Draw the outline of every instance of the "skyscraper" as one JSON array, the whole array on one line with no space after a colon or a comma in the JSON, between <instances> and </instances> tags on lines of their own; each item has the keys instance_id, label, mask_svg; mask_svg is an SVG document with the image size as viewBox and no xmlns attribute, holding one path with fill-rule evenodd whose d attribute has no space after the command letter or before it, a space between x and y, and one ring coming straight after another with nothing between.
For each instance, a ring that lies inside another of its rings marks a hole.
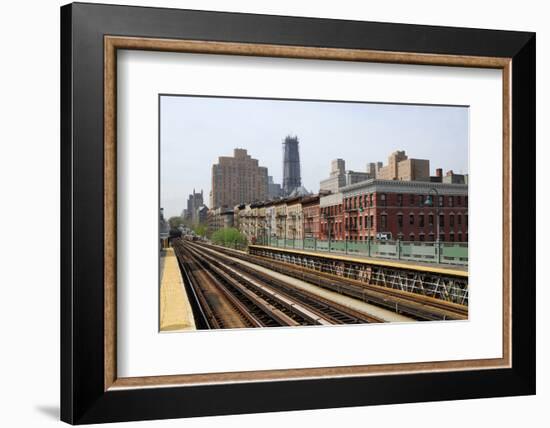
<instances>
[{"instance_id":1,"label":"skyscraper","mask_svg":"<svg viewBox=\"0 0 550 428\"><path fill-rule=\"evenodd\" d=\"M278 198L281 197L282 191L281 185L277 183L274 183L273 177L272 176L268 176L268 199L273 200Z\"/></svg>"},{"instance_id":2,"label":"skyscraper","mask_svg":"<svg viewBox=\"0 0 550 428\"><path fill-rule=\"evenodd\" d=\"M235 205L256 202L266 200L268 196L268 171L266 167L260 167L257 159L253 159L246 151L248 150L235 148L233 157L225 156L219 157L217 164L212 165L212 190L210 196L210 208L215 209L220 207L233 208Z\"/></svg>"},{"instance_id":3,"label":"skyscraper","mask_svg":"<svg viewBox=\"0 0 550 428\"><path fill-rule=\"evenodd\" d=\"M187 208L184 216L186 220L190 220L195 224L198 220L196 212L198 208L204 204L203 197L203 193L202 188L200 193L196 192L193 188L193 193L189 195L187 202Z\"/></svg>"},{"instance_id":4,"label":"skyscraper","mask_svg":"<svg viewBox=\"0 0 550 428\"><path fill-rule=\"evenodd\" d=\"M301 186L300 160L299 153L299 141L297 137L288 135L283 142L283 195L286 196L290 195L293 191Z\"/></svg>"}]
</instances>

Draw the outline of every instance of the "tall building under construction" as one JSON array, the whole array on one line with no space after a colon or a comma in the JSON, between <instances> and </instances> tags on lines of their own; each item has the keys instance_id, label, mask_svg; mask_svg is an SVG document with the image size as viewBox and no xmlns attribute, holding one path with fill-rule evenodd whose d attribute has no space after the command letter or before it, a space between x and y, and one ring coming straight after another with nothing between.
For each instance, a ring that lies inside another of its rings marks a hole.
<instances>
[{"instance_id":1,"label":"tall building under construction","mask_svg":"<svg viewBox=\"0 0 550 428\"><path fill-rule=\"evenodd\" d=\"M300 188L301 184L300 159L299 152L299 141L297 137L288 135L283 142L283 192L284 196L288 196L296 189Z\"/></svg>"}]
</instances>

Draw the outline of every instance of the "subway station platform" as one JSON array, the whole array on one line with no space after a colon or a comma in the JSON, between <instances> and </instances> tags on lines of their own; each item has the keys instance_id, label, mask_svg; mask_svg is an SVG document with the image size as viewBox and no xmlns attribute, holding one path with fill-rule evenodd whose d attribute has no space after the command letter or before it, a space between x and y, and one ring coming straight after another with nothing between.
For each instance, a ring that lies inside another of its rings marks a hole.
<instances>
[{"instance_id":1,"label":"subway station platform","mask_svg":"<svg viewBox=\"0 0 550 428\"><path fill-rule=\"evenodd\" d=\"M196 330L196 327L192 311L175 254L173 248L167 248L161 251L161 276L160 299L160 328L161 332L172 332Z\"/></svg>"}]
</instances>

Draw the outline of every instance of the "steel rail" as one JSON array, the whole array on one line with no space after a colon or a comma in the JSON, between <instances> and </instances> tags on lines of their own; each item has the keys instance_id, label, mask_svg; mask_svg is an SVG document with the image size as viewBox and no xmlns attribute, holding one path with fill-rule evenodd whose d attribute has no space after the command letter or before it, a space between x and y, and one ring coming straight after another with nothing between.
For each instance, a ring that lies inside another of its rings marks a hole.
<instances>
[{"instance_id":1,"label":"steel rail","mask_svg":"<svg viewBox=\"0 0 550 428\"><path fill-rule=\"evenodd\" d=\"M217 317L214 311L208 302L200 285L192 270L188 259L184 253L182 248L178 246L175 246L175 253L181 268L188 283L194 297L199 313L201 316L205 326L209 329L216 329L223 328L223 321Z\"/></svg>"},{"instance_id":2,"label":"steel rail","mask_svg":"<svg viewBox=\"0 0 550 428\"><path fill-rule=\"evenodd\" d=\"M457 304L409 292L366 283L348 278L342 278L338 276L283 262L263 257L229 250L212 245L200 244L220 252L261 266L314 284L327 289L402 313L411 315L422 320L463 320L468 318L467 308Z\"/></svg>"},{"instance_id":3,"label":"steel rail","mask_svg":"<svg viewBox=\"0 0 550 428\"><path fill-rule=\"evenodd\" d=\"M238 291L238 292L252 300L265 311L277 317L281 317L282 314L289 318L285 311L290 314L291 325L328 325L332 323L300 304L278 293L273 292L262 285L257 283L253 280L245 277L234 272L229 272L221 267L219 263L203 253L197 252L196 256L202 258L202 263L208 263L208 269L212 270L218 274L220 278L232 283ZM299 320L298 322L292 320L292 318Z\"/></svg>"},{"instance_id":4,"label":"steel rail","mask_svg":"<svg viewBox=\"0 0 550 428\"><path fill-rule=\"evenodd\" d=\"M283 281L278 280L265 273L233 261L226 258L228 256L218 254L217 257L223 256L225 259L223 263L230 266L226 266L225 271L228 275L242 275L239 271L247 274L262 282L276 291L276 293L283 294L289 298L300 302L300 304L308 306L309 310L316 312L319 316L329 320L331 324L350 324L361 323L384 322L381 318L358 311L305 290L300 290L290 285ZM212 253L209 255L204 254L205 250L210 252L212 250L201 248L203 257L216 260ZM194 246L195 250L198 247Z\"/></svg>"}]
</instances>

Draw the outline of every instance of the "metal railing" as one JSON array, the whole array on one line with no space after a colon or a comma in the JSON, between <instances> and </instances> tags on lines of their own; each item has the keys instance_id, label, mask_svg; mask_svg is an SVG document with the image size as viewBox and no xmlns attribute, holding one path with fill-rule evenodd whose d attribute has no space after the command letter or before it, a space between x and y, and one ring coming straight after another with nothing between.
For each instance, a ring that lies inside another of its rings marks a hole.
<instances>
[{"instance_id":1,"label":"metal railing","mask_svg":"<svg viewBox=\"0 0 550 428\"><path fill-rule=\"evenodd\" d=\"M313 238L280 239L269 237L265 239L258 239L256 244L282 248L310 250L324 252L330 252L353 255L360 255L368 257L401 260L417 261L422 262L461 265L468 265L468 243L454 242L439 242L403 241L397 240L393 241L373 240L362 241L340 240L321 240Z\"/></svg>"}]
</instances>

